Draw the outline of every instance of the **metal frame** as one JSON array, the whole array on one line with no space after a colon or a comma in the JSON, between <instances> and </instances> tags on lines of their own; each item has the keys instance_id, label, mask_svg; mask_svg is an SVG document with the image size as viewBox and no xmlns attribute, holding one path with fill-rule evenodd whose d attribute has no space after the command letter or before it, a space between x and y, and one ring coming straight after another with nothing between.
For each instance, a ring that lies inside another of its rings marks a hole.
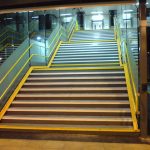
<instances>
[{"instance_id":1,"label":"metal frame","mask_svg":"<svg viewBox=\"0 0 150 150\"><path fill-rule=\"evenodd\" d=\"M141 136L146 137L148 133L148 104L147 87L147 32L146 27L147 29L146 14L146 0L140 0L139 8L140 24L140 57L139 65L140 69L140 122Z\"/></svg>"}]
</instances>

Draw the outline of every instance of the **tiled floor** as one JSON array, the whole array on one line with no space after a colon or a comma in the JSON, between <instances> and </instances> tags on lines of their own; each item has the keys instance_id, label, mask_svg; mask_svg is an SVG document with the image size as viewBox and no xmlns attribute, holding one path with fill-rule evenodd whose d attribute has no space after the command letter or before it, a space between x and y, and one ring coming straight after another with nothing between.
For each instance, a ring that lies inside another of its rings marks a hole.
<instances>
[{"instance_id":1,"label":"tiled floor","mask_svg":"<svg viewBox=\"0 0 150 150\"><path fill-rule=\"evenodd\" d=\"M0 150L150 150L150 145L146 144L142 144L122 143L108 143L102 142L104 143L98 142L84 142L66 141L61 141L43 140L36 140L12 139L0 139Z\"/></svg>"}]
</instances>

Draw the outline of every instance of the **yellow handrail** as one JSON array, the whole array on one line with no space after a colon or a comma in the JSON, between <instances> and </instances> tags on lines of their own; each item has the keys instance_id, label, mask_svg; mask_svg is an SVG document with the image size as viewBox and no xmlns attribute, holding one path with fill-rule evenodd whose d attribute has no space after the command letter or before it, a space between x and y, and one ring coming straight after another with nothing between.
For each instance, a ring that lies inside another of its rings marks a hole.
<instances>
[{"instance_id":1,"label":"yellow handrail","mask_svg":"<svg viewBox=\"0 0 150 150\"><path fill-rule=\"evenodd\" d=\"M8 71L5 75L0 81L0 85L2 83L9 74L19 62L28 51L32 46L34 44L31 44L23 53L20 57L13 65Z\"/></svg>"},{"instance_id":2,"label":"yellow handrail","mask_svg":"<svg viewBox=\"0 0 150 150\"><path fill-rule=\"evenodd\" d=\"M13 38L8 35L9 36L5 37L1 42L0 40L0 44L7 40L7 39L11 39ZM25 39L23 38L20 38L16 40L21 41Z\"/></svg>"},{"instance_id":3,"label":"yellow handrail","mask_svg":"<svg viewBox=\"0 0 150 150\"><path fill-rule=\"evenodd\" d=\"M11 82L5 90L0 97L0 101L7 92L17 78L28 63L32 58L33 56L37 56L47 58L49 58L49 56L44 56L37 54L32 54L28 59L23 66L12 80ZM16 62L5 75L0 82L0 85L2 83L9 74L19 62L28 51L33 45L33 44L29 46L21 56ZM58 50L58 46L57 48L56 52ZM59 45L60 47L61 42Z\"/></svg>"},{"instance_id":4,"label":"yellow handrail","mask_svg":"<svg viewBox=\"0 0 150 150\"><path fill-rule=\"evenodd\" d=\"M10 84L8 86L0 97L0 101L3 97L7 92L17 78L25 67L32 58L34 56L39 56L36 54L32 54L26 62L19 71L16 75L12 80Z\"/></svg>"},{"instance_id":5,"label":"yellow handrail","mask_svg":"<svg viewBox=\"0 0 150 150\"><path fill-rule=\"evenodd\" d=\"M116 25L116 32L115 33L118 47L119 58L120 66L123 66L122 59L122 53L120 45L121 44L121 40L120 33L121 35L120 30L118 27L118 25Z\"/></svg>"},{"instance_id":6,"label":"yellow handrail","mask_svg":"<svg viewBox=\"0 0 150 150\"><path fill-rule=\"evenodd\" d=\"M28 51L33 45L32 43L23 53L20 57L13 65L5 75L0 81L0 85L2 83L9 74L19 62ZM53 42L56 38L58 34L56 35L55 36L53 40ZM61 33L59 37L60 39L61 35ZM49 45L48 49L50 47ZM57 43L57 42L56 41L56 43ZM49 55L50 55L50 54L49 53ZM47 55L47 57L48 57L48 56Z\"/></svg>"},{"instance_id":7,"label":"yellow handrail","mask_svg":"<svg viewBox=\"0 0 150 150\"><path fill-rule=\"evenodd\" d=\"M5 44L1 49L0 47L0 53L2 51L9 46L9 43Z\"/></svg>"},{"instance_id":8,"label":"yellow handrail","mask_svg":"<svg viewBox=\"0 0 150 150\"><path fill-rule=\"evenodd\" d=\"M50 67L52 63L57 52L62 42L60 40L60 42L57 47L54 53L53 54L53 55L49 63L48 62L48 67Z\"/></svg>"},{"instance_id":9,"label":"yellow handrail","mask_svg":"<svg viewBox=\"0 0 150 150\"><path fill-rule=\"evenodd\" d=\"M117 39L118 45L118 49L120 57L121 55L120 59L121 61L121 65L123 65L125 72L127 88L128 88L128 92L130 104L132 118L133 122L134 130L138 130L138 127L136 115L138 111L139 108L138 103L138 91L137 91L134 78L131 66L131 64L129 56L129 50L128 50L126 42L124 41L122 41L126 44L124 44L125 51L124 54L120 46L121 42L121 38L120 34L121 35L119 26L116 20L115 25L115 34ZM122 58L124 55L125 61L126 62L122 61Z\"/></svg>"},{"instance_id":10,"label":"yellow handrail","mask_svg":"<svg viewBox=\"0 0 150 150\"><path fill-rule=\"evenodd\" d=\"M7 27L7 28L4 29L4 33L3 31L0 35L0 37L7 33L7 32L11 32L19 35L23 35L22 34L16 31L13 31L13 29Z\"/></svg>"},{"instance_id":11,"label":"yellow handrail","mask_svg":"<svg viewBox=\"0 0 150 150\"><path fill-rule=\"evenodd\" d=\"M0 38L8 32L8 29L5 29L7 30L3 30L5 31L0 34Z\"/></svg>"},{"instance_id":12,"label":"yellow handrail","mask_svg":"<svg viewBox=\"0 0 150 150\"><path fill-rule=\"evenodd\" d=\"M129 99L130 105L131 114L133 123L133 127L136 132L138 129L138 125L137 121L138 123L136 116L136 110L134 100L132 89L132 87L130 83L130 77L128 69L127 64L124 64L124 68L126 80L126 84L127 86Z\"/></svg>"},{"instance_id":13,"label":"yellow handrail","mask_svg":"<svg viewBox=\"0 0 150 150\"><path fill-rule=\"evenodd\" d=\"M49 57L51 53L51 51L48 56L43 56L36 54L32 54L26 62L21 69L12 80L8 87L7 87L0 97L1 100L3 97L7 92L17 78L20 74L29 61L31 60L33 56L38 56L46 58L50 58ZM0 84L3 82L10 73L20 61L29 50L34 44L34 43L30 45L23 53L20 57L13 65L8 71L5 75L0 81ZM57 37L59 35L59 38L58 39L54 46L55 49L56 45L60 39L60 38L62 34L61 32L60 36L59 33L60 32L58 32L53 39L51 43L55 42L54 41ZM58 52L59 47L61 43L62 42L60 42L56 49L54 55L56 52L57 50ZM51 63L49 63L47 67L51 65ZM48 49L50 46L49 44Z\"/></svg>"},{"instance_id":14,"label":"yellow handrail","mask_svg":"<svg viewBox=\"0 0 150 150\"><path fill-rule=\"evenodd\" d=\"M67 31L68 32L69 32L74 22L74 20L72 20L70 25Z\"/></svg>"},{"instance_id":15,"label":"yellow handrail","mask_svg":"<svg viewBox=\"0 0 150 150\"><path fill-rule=\"evenodd\" d=\"M135 99L135 109L137 114L139 108L138 103L138 92L136 88L135 82L131 69L132 71L131 67L131 63L129 57L129 51L126 44L125 43L125 47L126 51L125 50L126 54L126 61L127 59L126 64L128 64L128 66L130 73L130 77L132 82L133 88L133 92Z\"/></svg>"},{"instance_id":16,"label":"yellow handrail","mask_svg":"<svg viewBox=\"0 0 150 150\"><path fill-rule=\"evenodd\" d=\"M4 50L6 48L10 46L12 46L13 47L11 43L9 43L5 44L1 49L0 47L0 52ZM15 46L19 46L21 44L12 44Z\"/></svg>"},{"instance_id":17,"label":"yellow handrail","mask_svg":"<svg viewBox=\"0 0 150 150\"><path fill-rule=\"evenodd\" d=\"M60 34L59 39L61 36L63 34L58 32L53 39L51 43L53 43L59 34ZM48 47L49 49L51 45L49 45Z\"/></svg>"}]
</instances>

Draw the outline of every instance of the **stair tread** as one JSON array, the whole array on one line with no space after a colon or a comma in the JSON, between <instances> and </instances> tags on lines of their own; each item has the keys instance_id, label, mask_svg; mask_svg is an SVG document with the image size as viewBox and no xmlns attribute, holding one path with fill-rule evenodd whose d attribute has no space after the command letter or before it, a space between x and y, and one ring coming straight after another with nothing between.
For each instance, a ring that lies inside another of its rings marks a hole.
<instances>
[{"instance_id":1,"label":"stair tread","mask_svg":"<svg viewBox=\"0 0 150 150\"><path fill-rule=\"evenodd\" d=\"M101 55L99 54L105 55L106 53L106 55L111 53L119 55L118 54L117 48L116 50L104 51L105 52L101 51L103 52L99 51L91 51L93 52L89 51L85 51L87 50L83 51L81 50L77 52L80 52L80 55L90 55L88 54L94 55L98 54ZM60 55L77 55L77 53L73 51L74 52L70 51L68 52L66 51L59 51L57 52L57 56Z\"/></svg>"},{"instance_id":2,"label":"stair tread","mask_svg":"<svg viewBox=\"0 0 150 150\"><path fill-rule=\"evenodd\" d=\"M83 79L81 80L86 79L90 79L94 80L95 79L125 79L125 77L123 76L110 76L96 77L87 77L83 76L85 77L28 77L27 81L28 80L63 80L61 79L65 80L72 79L72 80L76 80Z\"/></svg>"},{"instance_id":3,"label":"stair tread","mask_svg":"<svg viewBox=\"0 0 150 150\"><path fill-rule=\"evenodd\" d=\"M106 112L111 113L109 112L114 113L118 112L121 113L130 113L130 109L128 108L88 108L90 107L86 108L70 107L71 108L65 107L31 107L33 108L29 107L11 107L6 111L11 112L13 111L18 112L22 111L27 112L91 112L89 113L95 112L99 112L108 113Z\"/></svg>"},{"instance_id":4,"label":"stair tread","mask_svg":"<svg viewBox=\"0 0 150 150\"><path fill-rule=\"evenodd\" d=\"M123 74L121 73L125 74L124 73L123 71L117 71L103 72L54 72L56 73L52 72L46 72L46 73L41 71L42 72L40 72L37 73L33 72L29 75L94 75L109 74Z\"/></svg>"},{"instance_id":5,"label":"stair tread","mask_svg":"<svg viewBox=\"0 0 150 150\"><path fill-rule=\"evenodd\" d=\"M98 56L94 57L90 56L92 57L79 57L81 58L77 57L71 56L73 57L69 56L71 57L66 57L62 58L58 57L60 58L56 57L55 56L54 61L62 61L73 60L71 61L76 60L82 60L80 59L85 60L97 60L97 59L102 60L113 59L117 59L115 60L119 59L119 56L113 56L115 57L110 56L102 57Z\"/></svg>"},{"instance_id":6,"label":"stair tread","mask_svg":"<svg viewBox=\"0 0 150 150\"><path fill-rule=\"evenodd\" d=\"M19 94L15 97L43 97L41 98L48 97L46 98L51 97L82 97L80 98L88 96L89 97L98 97L96 98L101 97L128 97L128 94L120 93L122 94L118 93L110 93L112 94L108 93L102 93L104 94L93 93L95 94L91 93L92 94L88 93L65 93L67 94L57 93L58 94L52 93L53 94L48 93L40 94L39 92L35 94L30 93L32 94Z\"/></svg>"},{"instance_id":7,"label":"stair tread","mask_svg":"<svg viewBox=\"0 0 150 150\"><path fill-rule=\"evenodd\" d=\"M118 54L107 54L101 55L103 54L99 55L98 54L92 55L83 54L81 55L82 54L74 55L68 55L64 54L66 55L58 54L54 57L57 58L71 58L84 57L105 57L103 58L109 57L118 56Z\"/></svg>"},{"instance_id":8,"label":"stair tread","mask_svg":"<svg viewBox=\"0 0 150 150\"><path fill-rule=\"evenodd\" d=\"M105 82L92 82L94 81L90 82L92 81L88 82L82 82L84 81L80 82L67 82L69 81L63 82L50 82L50 81L45 83L41 82L27 82L23 85L46 85L44 86L49 85L94 85L92 84L97 85L108 85L106 84L112 85L117 84L119 85L122 84L120 85L125 84L127 83L124 81L115 81L111 82L113 81L107 82L109 81Z\"/></svg>"},{"instance_id":9,"label":"stair tread","mask_svg":"<svg viewBox=\"0 0 150 150\"><path fill-rule=\"evenodd\" d=\"M43 125L39 124L31 124L15 123L3 123L3 121L0 125L1 126L5 126L10 127L8 126L13 127L11 126L20 127L20 126L32 128L33 127L37 128L40 127L40 128L43 127L56 128L60 128L58 129L62 128L66 128L66 129L70 128L74 129L72 128L77 128L88 129L86 128L90 129L88 128L93 129L109 129L107 128L112 129L118 129L116 130L121 129L133 129L133 126L126 125L122 126L116 125L106 125L108 126L104 125L106 126L102 125L81 125L83 124L79 125L75 125L63 124L43 124L45 125L41 124Z\"/></svg>"},{"instance_id":10,"label":"stair tread","mask_svg":"<svg viewBox=\"0 0 150 150\"><path fill-rule=\"evenodd\" d=\"M119 62L119 59L116 58L112 60L108 59L104 60L98 60L100 59L96 60L95 59L87 60L89 59L85 60L71 60L73 59L69 60L56 60L56 58L53 62L53 64L56 63L83 63L81 62L85 63L89 63L90 61L90 63L103 62L101 63L106 62Z\"/></svg>"},{"instance_id":11,"label":"stair tread","mask_svg":"<svg viewBox=\"0 0 150 150\"><path fill-rule=\"evenodd\" d=\"M103 90L108 91L110 90L111 92L111 90L116 91L114 90L118 91L116 90L122 90L126 91L128 89L125 87L112 87L114 88L109 87L99 88L101 87L95 88L97 87L91 87L93 88L87 87L83 88L81 87L75 88L77 87L72 87L66 88L68 87L64 88L58 88L60 87L56 88L55 87L49 88L50 87L44 88L38 88L40 87L34 88L28 88L22 87L20 91L57 91L55 90L62 91L99 91Z\"/></svg>"},{"instance_id":12,"label":"stair tread","mask_svg":"<svg viewBox=\"0 0 150 150\"><path fill-rule=\"evenodd\" d=\"M11 103L14 104L84 104L82 105L87 104L92 104L90 105L95 104L112 104L110 105L119 104L129 104L129 101L125 100L37 100L39 101L35 100L15 100Z\"/></svg>"},{"instance_id":13,"label":"stair tread","mask_svg":"<svg viewBox=\"0 0 150 150\"><path fill-rule=\"evenodd\" d=\"M113 117L115 116L110 117L106 116L105 117L101 116L74 116L60 115L62 116L54 115L49 116L45 115L29 115L31 116L27 115L6 115L1 119L3 120L10 119L25 120L39 120L43 121L50 120L69 121L81 121L85 122L92 121L94 122L99 121L103 121L107 122L111 121L118 122L132 122L132 118L130 117L125 116L119 117L117 116Z\"/></svg>"}]
</instances>

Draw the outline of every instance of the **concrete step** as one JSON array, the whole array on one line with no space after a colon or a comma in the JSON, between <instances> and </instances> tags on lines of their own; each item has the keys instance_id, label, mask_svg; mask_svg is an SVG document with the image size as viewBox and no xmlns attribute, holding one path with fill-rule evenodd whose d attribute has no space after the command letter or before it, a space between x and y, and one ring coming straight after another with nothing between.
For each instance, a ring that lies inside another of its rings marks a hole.
<instances>
[{"instance_id":1,"label":"concrete step","mask_svg":"<svg viewBox=\"0 0 150 150\"><path fill-rule=\"evenodd\" d=\"M71 87L67 88L68 87L63 88L57 87L59 88L51 87L53 88L46 87L48 88L42 88L38 87L32 88L27 88L23 87L22 89L21 87L20 93L38 93L36 92L43 93L69 93L67 92L73 93L77 93L81 92L82 94L82 92L86 93L84 92L95 93L112 93L110 92L117 93L127 93L127 88L125 87L112 87L114 88L106 87L101 88L97 87L91 87L93 88L87 87L78 87L80 88L75 87Z\"/></svg>"},{"instance_id":2,"label":"concrete step","mask_svg":"<svg viewBox=\"0 0 150 150\"><path fill-rule=\"evenodd\" d=\"M58 116L65 115L77 115L86 116L88 115L93 116L131 116L131 113L129 108L101 108L79 107L81 108L77 107L38 107L32 106L34 107L12 107L7 110L7 115L60 115Z\"/></svg>"},{"instance_id":3,"label":"concrete step","mask_svg":"<svg viewBox=\"0 0 150 150\"><path fill-rule=\"evenodd\" d=\"M76 76L80 77L93 76L101 77L99 76L120 76L124 75L124 71L121 69L117 69L119 70L109 70L93 71L85 71L87 70L83 71L59 71L43 70L33 70L30 75L31 76L51 76L58 77L56 76L63 77L65 77L63 76L68 77L66 76L71 77L69 76L74 77L78 77Z\"/></svg>"},{"instance_id":4,"label":"concrete step","mask_svg":"<svg viewBox=\"0 0 150 150\"><path fill-rule=\"evenodd\" d=\"M110 62L114 63L118 63L120 61L118 60L120 59L116 58L112 60L108 59L101 60L103 59L99 60L100 59L94 60L96 59L88 60L89 59L83 60L80 58L80 60L70 60L72 59L68 60L60 60L56 59L58 60L55 59L52 64L64 64L62 63L68 64L75 63L73 64L77 63L75 64L80 63L110 63Z\"/></svg>"},{"instance_id":5,"label":"concrete step","mask_svg":"<svg viewBox=\"0 0 150 150\"><path fill-rule=\"evenodd\" d=\"M97 108L97 107L101 108L105 107L103 108L129 108L129 101L127 100L46 100L42 99L44 100L14 100L11 105L13 107L79 107L81 108L86 107Z\"/></svg>"},{"instance_id":6,"label":"concrete step","mask_svg":"<svg viewBox=\"0 0 150 150\"><path fill-rule=\"evenodd\" d=\"M95 58L100 58L101 60L102 56L104 58L112 58L110 57L116 58L117 57L118 58L119 57L117 53L115 54L81 54L79 53L74 55L70 54L72 55L64 54L58 54L54 57L57 58L73 58L71 59L76 58L82 58L86 57L87 58L92 58L90 57L97 59Z\"/></svg>"},{"instance_id":7,"label":"concrete step","mask_svg":"<svg viewBox=\"0 0 150 150\"><path fill-rule=\"evenodd\" d=\"M59 116L55 115L51 116L43 115L32 115L28 116L24 115L6 115L2 118L2 122L5 123L9 123L7 122L14 123L35 124L35 123L42 124L70 124L76 125L74 124L83 125L124 125L122 126L128 125L126 126L130 125L130 126L132 125L132 121L131 117L122 116L118 117L114 116L95 116L69 116L65 115Z\"/></svg>"},{"instance_id":8,"label":"concrete step","mask_svg":"<svg viewBox=\"0 0 150 150\"><path fill-rule=\"evenodd\" d=\"M87 93L89 92L82 93L84 92L80 93L81 92L77 93L56 93L58 94L54 93L44 93L40 92L42 93L36 92L38 93L19 93L16 97L16 99L34 99L32 100L37 99L54 100L60 100L58 99L66 100L70 99L74 100L77 99L84 100L88 100L92 99L95 100L99 99L99 100L103 99L112 100L120 100L118 99L128 100L128 94L126 93Z\"/></svg>"},{"instance_id":9,"label":"concrete step","mask_svg":"<svg viewBox=\"0 0 150 150\"><path fill-rule=\"evenodd\" d=\"M125 77L123 76L101 76L97 77L93 76L95 77L91 76L87 77L83 77L75 76L77 77L73 76L75 77L30 77L26 80L31 82L38 81L66 81L71 80L69 81L73 80L77 81L79 80L83 81L84 80L89 80L98 81L103 80L101 81L108 80L112 80L110 81L115 80L125 81Z\"/></svg>"}]
</instances>

